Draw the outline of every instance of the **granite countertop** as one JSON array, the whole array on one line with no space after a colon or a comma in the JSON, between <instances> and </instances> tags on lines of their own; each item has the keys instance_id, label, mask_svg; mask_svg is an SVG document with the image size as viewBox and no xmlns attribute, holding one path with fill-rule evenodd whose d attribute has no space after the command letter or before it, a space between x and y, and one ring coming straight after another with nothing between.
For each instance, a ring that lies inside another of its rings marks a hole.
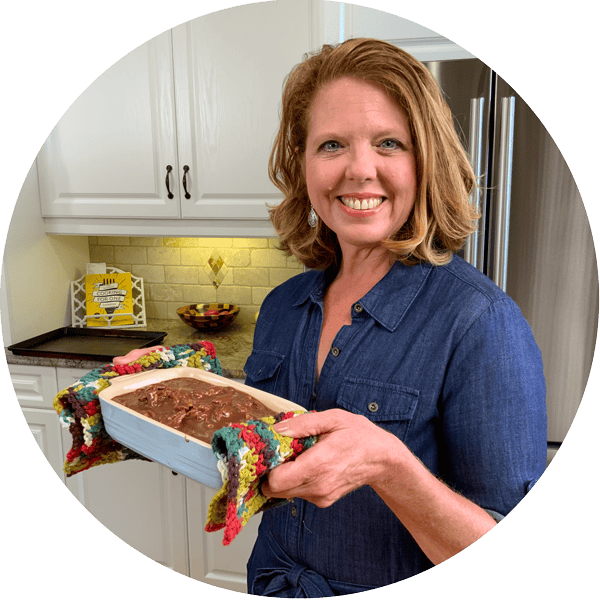
<instances>
[{"instance_id":1,"label":"granite countertop","mask_svg":"<svg viewBox=\"0 0 600 600\"><path fill-rule=\"evenodd\" d=\"M179 320L161 319L148 319L146 327L135 328L146 331L165 331L167 335L162 343L165 347L180 344L186 344L204 340L210 341L214 344L217 356L221 364L224 377L245 379L243 367L252 349L254 330L254 324L245 324L235 321L221 331L211 332L198 331L190 327ZM22 356L6 350L6 357L8 364L19 364L26 365L92 369L103 366L105 362L85 360Z\"/></svg>"}]
</instances>

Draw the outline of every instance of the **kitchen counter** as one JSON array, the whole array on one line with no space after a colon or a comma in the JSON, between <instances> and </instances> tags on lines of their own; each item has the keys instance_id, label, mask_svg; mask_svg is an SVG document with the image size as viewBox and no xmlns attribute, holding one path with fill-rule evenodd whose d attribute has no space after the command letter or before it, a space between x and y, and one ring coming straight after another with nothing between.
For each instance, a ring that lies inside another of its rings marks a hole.
<instances>
[{"instance_id":1,"label":"kitchen counter","mask_svg":"<svg viewBox=\"0 0 600 600\"><path fill-rule=\"evenodd\" d=\"M167 335L162 343L166 347L181 344L188 344L203 340L209 341L213 343L225 377L242 379L246 377L242 369L251 351L255 324L248 325L235 321L223 330L214 332L201 332L188 326L181 321L168 319L148 319L146 327L135 328L147 331L166 331ZM92 370L106 364L105 362L75 359L65 359L14 355L11 351L5 350L8 364L14 364L71 368L79 368Z\"/></svg>"}]
</instances>

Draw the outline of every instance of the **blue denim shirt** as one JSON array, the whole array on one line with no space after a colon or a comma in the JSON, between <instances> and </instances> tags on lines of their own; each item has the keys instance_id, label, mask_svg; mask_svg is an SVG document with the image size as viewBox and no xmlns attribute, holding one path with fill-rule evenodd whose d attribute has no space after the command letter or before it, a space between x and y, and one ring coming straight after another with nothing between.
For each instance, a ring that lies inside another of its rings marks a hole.
<instances>
[{"instance_id":1,"label":"blue denim shirt","mask_svg":"<svg viewBox=\"0 0 600 600\"><path fill-rule=\"evenodd\" d=\"M323 298L329 280L326 272L312 271L296 276L273 290L264 301L256 327L253 350L246 364L247 384L296 402L310 410L341 408L364 416L399 437L433 474L481 507L505 516L525 495L545 469L547 426L542 358L529 327L515 303L488 278L457 256L447 266L435 267L425 263L409 267L397 262L383 279L352 307L352 325L341 327L315 385L317 354L323 314ZM370 487L364 486L324 509L302 500L264 512L256 546L248 566L249 593L281 595L311 595L311 577L337 594L383 586L410 577L432 566L406 529ZM329 595L316 585L316 595ZM308 592L297 592L303 581Z\"/></svg>"}]
</instances>

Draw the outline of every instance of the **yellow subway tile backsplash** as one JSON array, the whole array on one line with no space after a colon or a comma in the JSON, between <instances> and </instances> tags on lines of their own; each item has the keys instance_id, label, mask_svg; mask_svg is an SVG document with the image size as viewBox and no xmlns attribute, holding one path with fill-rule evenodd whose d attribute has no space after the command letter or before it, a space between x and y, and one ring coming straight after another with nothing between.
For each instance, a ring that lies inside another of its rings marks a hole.
<instances>
[{"instance_id":1,"label":"yellow subway tile backsplash","mask_svg":"<svg viewBox=\"0 0 600 600\"><path fill-rule=\"evenodd\" d=\"M219 254L223 259L225 264L230 267L249 267L251 260L251 250L247 248L237 249L232 248L230 249L218 249Z\"/></svg>"},{"instance_id":2,"label":"yellow subway tile backsplash","mask_svg":"<svg viewBox=\"0 0 600 600\"><path fill-rule=\"evenodd\" d=\"M145 247L125 246L114 246L114 262L126 264L138 264L142 265L147 263L147 255Z\"/></svg>"},{"instance_id":3,"label":"yellow subway tile backsplash","mask_svg":"<svg viewBox=\"0 0 600 600\"><path fill-rule=\"evenodd\" d=\"M164 268L165 272L165 283L197 284L199 283L199 270L197 267L177 266L170 266L166 265Z\"/></svg>"},{"instance_id":4,"label":"yellow subway tile backsplash","mask_svg":"<svg viewBox=\"0 0 600 600\"><path fill-rule=\"evenodd\" d=\"M148 287L148 291L149 295L148 298L154 301L176 301L182 297L182 286L178 284L150 284Z\"/></svg>"},{"instance_id":5,"label":"yellow subway tile backsplash","mask_svg":"<svg viewBox=\"0 0 600 600\"><path fill-rule=\"evenodd\" d=\"M258 268L250 267L248 268L237 268L233 270L233 285L254 287L269 286L269 268Z\"/></svg>"},{"instance_id":6,"label":"yellow subway tile backsplash","mask_svg":"<svg viewBox=\"0 0 600 600\"><path fill-rule=\"evenodd\" d=\"M269 280L268 285L271 287L275 287L279 285L285 281L290 278L290 271L295 272L291 269L285 268L269 268ZM295 274L301 272L297 270Z\"/></svg>"},{"instance_id":7,"label":"yellow subway tile backsplash","mask_svg":"<svg viewBox=\"0 0 600 600\"><path fill-rule=\"evenodd\" d=\"M109 246L90 245L90 261L97 263L105 263L113 265L114 261L114 247Z\"/></svg>"},{"instance_id":8,"label":"yellow subway tile backsplash","mask_svg":"<svg viewBox=\"0 0 600 600\"><path fill-rule=\"evenodd\" d=\"M180 252L181 262L182 265L198 266L202 266L206 264L211 254L212 250L207 248L189 248L183 247Z\"/></svg>"},{"instance_id":9,"label":"yellow subway tile backsplash","mask_svg":"<svg viewBox=\"0 0 600 600\"><path fill-rule=\"evenodd\" d=\"M165 283L165 266L143 265L132 264L131 267L133 273L138 277L143 278L145 284L154 283Z\"/></svg>"},{"instance_id":10,"label":"yellow subway tile backsplash","mask_svg":"<svg viewBox=\"0 0 600 600\"><path fill-rule=\"evenodd\" d=\"M102 245L115 246L121 246L130 245L130 238L126 236L99 236L97 239L96 244L102 246Z\"/></svg>"},{"instance_id":11,"label":"yellow subway tile backsplash","mask_svg":"<svg viewBox=\"0 0 600 600\"><path fill-rule=\"evenodd\" d=\"M278 240L271 238L182 238L97 236L88 238L91 262L105 262L108 266L131 272L135 276L144 278L144 291L147 317L179 320L175 310L181 306L194 303L223 302L233 303L240 307L239 322L254 323L254 317L265 297L272 288L302 271L302 265L292 257L288 257L277 248ZM211 269L211 264L218 266L217 273Z\"/></svg>"},{"instance_id":12,"label":"yellow subway tile backsplash","mask_svg":"<svg viewBox=\"0 0 600 600\"><path fill-rule=\"evenodd\" d=\"M146 247L159 246L163 246L163 238L149 237L129 237L131 247L132 246L142 246ZM92 244L91 240L89 244ZM89 238L90 240L93 238Z\"/></svg>"},{"instance_id":13,"label":"yellow subway tile backsplash","mask_svg":"<svg viewBox=\"0 0 600 600\"><path fill-rule=\"evenodd\" d=\"M146 300L145 303L146 315L148 319L165 319L170 318L167 313L167 302L158 302Z\"/></svg>"},{"instance_id":14,"label":"yellow subway tile backsplash","mask_svg":"<svg viewBox=\"0 0 600 600\"><path fill-rule=\"evenodd\" d=\"M198 244L199 247L212 248L229 248L233 246L233 238L197 238Z\"/></svg>"},{"instance_id":15,"label":"yellow subway tile backsplash","mask_svg":"<svg viewBox=\"0 0 600 600\"><path fill-rule=\"evenodd\" d=\"M149 247L147 250L148 263L158 265L181 265L181 253L179 248L155 247Z\"/></svg>"},{"instance_id":16,"label":"yellow subway tile backsplash","mask_svg":"<svg viewBox=\"0 0 600 600\"><path fill-rule=\"evenodd\" d=\"M253 267L270 267L268 268L282 267L286 267L286 257L282 252L274 249L255 249L251 251L251 263Z\"/></svg>"},{"instance_id":17,"label":"yellow subway tile backsplash","mask_svg":"<svg viewBox=\"0 0 600 600\"><path fill-rule=\"evenodd\" d=\"M177 247L181 248L186 247L186 248L198 246L198 238L162 238L164 246L169 247Z\"/></svg>"},{"instance_id":18,"label":"yellow subway tile backsplash","mask_svg":"<svg viewBox=\"0 0 600 600\"><path fill-rule=\"evenodd\" d=\"M269 239L253 238L232 238L232 244L233 248L265 248L269 247Z\"/></svg>"},{"instance_id":19,"label":"yellow subway tile backsplash","mask_svg":"<svg viewBox=\"0 0 600 600\"><path fill-rule=\"evenodd\" d=\"M217 298L216 289L211 285L182 285L182 303L180 306L191 304L206 303L217 302Z\"/></svg>"}]
</instances>

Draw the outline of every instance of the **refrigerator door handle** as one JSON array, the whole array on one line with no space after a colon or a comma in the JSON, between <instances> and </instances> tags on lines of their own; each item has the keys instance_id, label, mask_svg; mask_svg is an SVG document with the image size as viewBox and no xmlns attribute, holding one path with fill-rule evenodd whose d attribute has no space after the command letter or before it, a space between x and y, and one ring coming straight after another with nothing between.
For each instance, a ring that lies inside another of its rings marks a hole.
<instances>
[{"instance_id":1,"label":"refrigerator door handle","mask_svg":"<svg viewBox=\"0 0 600 600\"><path fill-rule=\"evenodd\" d=\"M485 202L483 201L485 192L485 183L480 183L486 180L482 165L484 156L483 147L483 136L484 132L483 125L485 97L471 98L470 107L469 142L468 151L472 168L477 181L471 193L471 203L477 207L480 213L480 218L477 225L477 229L467 238L464 248L464 259L483 272L484 264L485 214Z\"/></svg>"},{"instance_id":2,"label":"refrigerator door handle","mask_svg":"<svg viewBox=\"0 0 600 600\"><path fill-rule=\"evenodd\" d=\"M500 128L499 160L498 164L499 170L497 182L497 201L495 207L495 217L497 232L494 242L494 254L492 279L502 290L506 291L508 255L511 191L514 137L515 105L515 96L501 98L500 115L501 119Z\"/></svg>"}]
</instances>

